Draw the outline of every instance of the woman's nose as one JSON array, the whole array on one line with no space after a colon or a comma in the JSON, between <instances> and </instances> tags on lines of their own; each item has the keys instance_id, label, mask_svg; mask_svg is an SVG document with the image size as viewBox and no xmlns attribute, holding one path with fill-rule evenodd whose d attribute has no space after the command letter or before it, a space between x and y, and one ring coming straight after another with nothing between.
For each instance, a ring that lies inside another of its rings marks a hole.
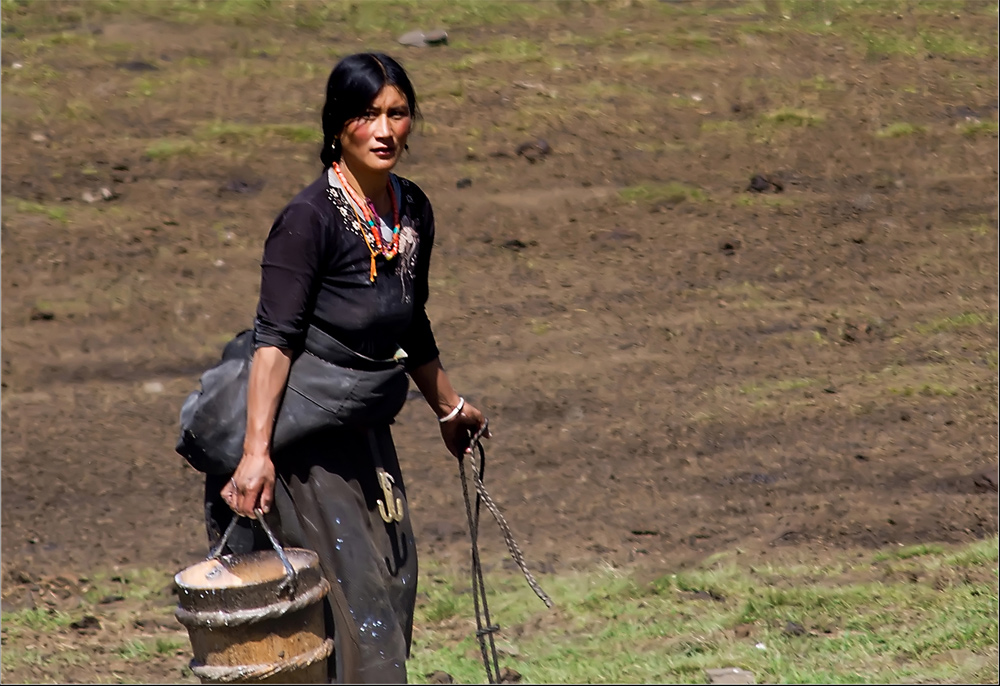
<instances>
[{"instance_id":1,"label":"woman's nose","mask_svg":"<svg viewBox=\"0 0 1000 686\"><path fill-rule=\"evenodd\" d=\"M388 115L384 114L377 118L374 129L374 135L377 137L387 137L391 136L391 128L389 125L389 120Z\"/></svg>"}]
</instances>

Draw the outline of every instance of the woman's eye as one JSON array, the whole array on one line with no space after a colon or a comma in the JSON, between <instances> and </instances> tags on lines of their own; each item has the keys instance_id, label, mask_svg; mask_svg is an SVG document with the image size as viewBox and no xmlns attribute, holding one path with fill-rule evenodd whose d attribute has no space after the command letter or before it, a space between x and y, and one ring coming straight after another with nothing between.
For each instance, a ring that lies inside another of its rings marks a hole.
<instances>
[{"instance_id":1,"label":"woman's eye","mask_svg":"<svg viewBox=\"0 0 1000 686\"><path fill-rule=\"evenodd\" d=\"M401 119L406 118L410 115L408 110L393 110L389 115L395 119Z\"/></svg>"}]
</instances>

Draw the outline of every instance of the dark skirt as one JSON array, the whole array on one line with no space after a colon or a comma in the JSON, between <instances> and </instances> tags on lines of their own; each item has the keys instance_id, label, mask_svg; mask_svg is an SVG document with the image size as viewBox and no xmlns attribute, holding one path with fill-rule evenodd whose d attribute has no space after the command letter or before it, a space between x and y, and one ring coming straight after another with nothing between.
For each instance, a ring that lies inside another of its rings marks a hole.
<instances>
[{"instance_id":1,"label":"dark skirt","mask_svg":"<svg viewBox=\"0 0 1000 686\"><path fill-rule=\"evenodd\" d=\"M389 426L366 430L348 429L331 430L274 458L277 474L274 505L266 521L284 546L306 548L317 552L323 573L332 586L325 602L328 636L333 637L335 646L329 667L330 683L405 683L417 586L417 557L403 482ZM217 542L234 515L219 494L230 476L206 477L205 512L210 545ZM227 541L228 552L239 553L272 548L262 528L243 518ZM394 499L402 502L403 520L386 523L380 513L378 500L387 501L375 470L380 467L393 478Z\"/></svg>"}]
</instances>

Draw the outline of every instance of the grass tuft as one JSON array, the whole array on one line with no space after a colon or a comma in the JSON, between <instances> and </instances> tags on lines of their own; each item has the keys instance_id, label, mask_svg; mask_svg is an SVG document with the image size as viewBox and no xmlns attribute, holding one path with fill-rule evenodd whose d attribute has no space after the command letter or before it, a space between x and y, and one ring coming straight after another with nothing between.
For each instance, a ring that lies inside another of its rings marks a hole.
<instances>
[{"instance_id":1,"label":"grass tuft","mask_svg":"<svg viewBox=\"0 0 1000 686\"><path fill-rule=\"evenodd\" d=\"M14 211L19 213L36 214L40 215L65 223L68 221L66 208L52 206L20 199L14 199L13 204Z\"/></svg>"},{"instance_id":2,"label":"grass tuft","mask_svg":"<svg viewBox=\"0 0 1000 686\"><path fill-rule=\"evenodd\" d=\"M952 29L925 29L913 34L901 31L889 31L881 30L865 31L860 34L860 41L864 47L866 60L873 61L899 56L906 57L915 57L922 54L928 54L940 57L957 57L970 58L996 56L997 50L996 45L981 41Z\"/></svg>"},{"instance_id":3,"label":"grass tuft","mask_svg":"<svg viewBox=\"0 0 1000 686\"><path fill-rule=\"evenodd\" d=\"M144 661L149 660L152 656L152 652L148 644L140 639L132 639L120 645L115 651L118 656L127 661Z\"/></svg>"},{"instance_id":4,"label":"grass tuft","mask_svg":"<svg viewBox=\"0 0 1000 686\"><path fill-rule=\"evenodd\" d=\"M982 135L996 137L998 134L998 122L993 120L985 120L965 123L958 126L960 133L964 136L972 138Z\"/></svg>"},{"instance_id":5,"label":"grass tuft","mask_svg":"<svg viewBox=\"0 0 1000 686\"><path fill-rule=\"evenodd\" d=\"M26 630L48 633L53 633L69 625L73 620L72 616L66 613L51 609L43 608L31 608L22 610L2 613L2 624L6 632Z\"/></svg>"},{"instance_id":6,"label":"grass tuft","mask_svg":"<svg viewBox=\"0 0 1000 686\"><path fill-rule=\"evenodd\" d=\"M250 125L231 122L216 121L201 127L196 134L199 139L210 140L221 143L260 143L270 138L280 138L296 143L310 143L322 141L322 133L317 127L306 125L278 124Z\"/></svg>"},{"instance_id":7,"label":"grass tuft","mask_svg":"<svg viewBox=\"0 0 1000 686\"><path fill-rule=\"evenodd\" d=\"M650 204L675 205L687 201L703 202L707 200L707 196L701 189L676 182L672 182L664 184L651 183L631 186L619 190L620 197L627 202L641 204Z\"/></svg>"},{"instance_id":8,"label":"grass tuft","mask_svg":"<svg viewBox=\"0 0 1000 686\"><path fill-rule=\"evenodd\" d=\"M169 638L156 638L153 648L156 653L162 655L174 654L180 651L186 650L189 644L187 641Z\"/></svg>"},{"instance_id":9,"label":"grass tuft","mask_svg":"<svg viewBox=\"0 0 1000 686\"><path fill-rule=\"evenodd\" d=\"M456 616L465 609L468 599L456 591L452 580L440 577L436 577L431 580L430 588L426 592L420 604L422 612L428 622L435 623L443 622Z\"/></svg>"},{"instance_id":10,"label":"grass tuft","mask_svg":"<svg viewBox=\"0 0 1000 686\"><path fill-rule=\"evenodd\" d=\"M734 121L728 120L717 120L715 121L706 121L701 123L699 128L704 133L731 133L740 131L742 128L740 124Z\"/></svg>"},{"instance_id":11,"label":"grass tuft","mask_svg":"<svg viewBox=\"0 0 1000 686\"><path fill-rule=\"evenodd\" d=\"M887 126L877 131L876 136L880 138L897 138L926 132L926 127L906 122L898 122Z\"/></svg>"},{"instance_id":12,"label":"grass tuft","mask_svg":"<svg viewBox=\"0 0 1000 686\"><path fill-rule=\"evenodd\" d=\"M928 322L915 325L916 332L923 335L944 332L951 332L974 327L997 325L997 315L993 313L967 312L956 315L942 318Z\"/></svg>"},{"instance_id":13,"label":"grass tuft","mask_svg":"<svg viewBox=\"0 0 1000 686\"><path fill-rule=\"evenodd\" d=\"M150 144L146 150L146 156L153 160L164 160L180 156L192 156L198 154L202 148L196 142L189 139L161 139Z\"/></svg>"},{"instance_id":14,"label":"grass tuft","mask_svg":"<svg viewBox=\"0 0 1000 686\"><path fill-rule=\"evenodd\" d=\"M960 393L961 389L953 386L949 386L937 383L928 382L920 385L906 385L901 387L891 386L887 387L887 391L892 394L904 397L920 396L929 397L954 397Z\"/></svg>"},{"instance_id":15,"label":"grass tuft","mask_svg":"<svg viewBox=\"0 0 1000 686\"><path fill-rule=\"evenodd\" d=\"M764 121L771 123L780 125L803 126L815 126L821 124L825 119L823 114L810 111L811 110L796 108L783 108L764 114Z\"/></svg>"},{"instance_id":16,"label":"grass tuft","mask_svg":"<svg viewBox=\"0 0 1000 686\"><path fill-rule=\"evenodd\" d=\"M972 567L978 567L995 566L1000 560L1000 548L996 543L996 537L971 544L953 553L943 557L942 563L949 566Z\"/></svg>"},{"instance_id":17,"label":"grass tuft","mask_svg":"<svg viewBox=\"0 0 1000 686\"><path fill-rule=\"evenodd\" d=\"M878 562L891 559L898 559L902 560L920 556L935 555L939 555L943 553L944 549L941 545L933 544L918 544L878 553L873 558L875 562Z\"/></svg>"},{"instance_id":18,"label":"grass tuft","mask_svg":"<svg viewBox=\"0 0 1000 686\"><path fill-rule=\"evenodd\" d=\"M758 207L787 208L792 207L796 204L794 199L787 197L781 197L766 195L739 195L735 201L735 205L746 207Z\"/></svg>"},{"instance_id":19,"label":"grass tuft","mask_svg":"<svg viewBox=\"0 0 1000 686\"><path fill-rule=\"evenodd\" d=\"M180 156L193 156L211 153L214 145L260 145L277 140L282 140L300 144L322 142L322 132L314 126L293 124L244 124L233 122L216 121L200 125L190 138L161 139L150 144L145 151L148 158L155 160L164 160Z\"/></svg>"}]
</instances>

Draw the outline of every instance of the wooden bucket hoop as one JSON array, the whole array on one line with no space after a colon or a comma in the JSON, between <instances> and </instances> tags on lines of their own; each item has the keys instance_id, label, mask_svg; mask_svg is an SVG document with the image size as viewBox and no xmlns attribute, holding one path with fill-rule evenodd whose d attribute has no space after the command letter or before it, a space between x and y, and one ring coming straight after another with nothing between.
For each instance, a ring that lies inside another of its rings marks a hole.
<instances>
[{"instance_id":1,"label":"wooden bucket hoop","mask_svg":"<svg viewBox=\"0 0 1000 686\"><path fill-rule=\"evenodd\" d=\"M282 548L265 522L259 509L255 512L274 549L240 555L220 555L239 518L234 518L206 559L177 573L174 578L180 603L173 614L187 628L195 654L188 666L203 683L305 683L320 679L326 670L325 665L334 648L333 640L324 636L323 619L320 603L331 587L321 572L318 555L313 551L300 548Z\"/></svg>"}]
</instances>

